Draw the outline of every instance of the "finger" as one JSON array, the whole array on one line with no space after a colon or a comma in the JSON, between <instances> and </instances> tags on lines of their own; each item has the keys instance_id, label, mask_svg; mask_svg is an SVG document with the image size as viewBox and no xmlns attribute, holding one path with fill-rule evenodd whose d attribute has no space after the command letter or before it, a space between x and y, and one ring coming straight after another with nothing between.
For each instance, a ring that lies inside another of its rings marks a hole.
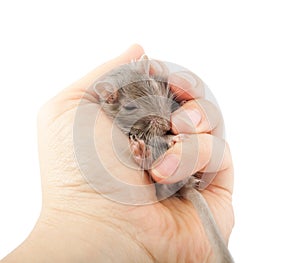
<instances>
[{"instance_id":1,"label":"finger","mask_svg":"<svg viewBox=\"0 0 300 263\"><path fill-rule=\"evenodd\" d=\"M174 93L177 101L189 100L197 98L201 98L204 97L205 89L205 85L201 79L196 75L193 73L189 71L182 71L174 73L173 73L169 75L168 81L170 86L171 91Z\"/></svg>"},{"instance_id":2,"label":"finger","mask_svg":"<svg viewBox=\"0 0 300 263\"><path fill-rule=\"evenodd\" d=\"M224 171L229 171L232 167L231 155L227 144L224 140L209 134L195 134L191 135L186 135L181 142L177 143L167 151L165 155L154 163L153 168L149 171L154 180L159 182L168 184L178 182L199 171L203 173L207 184L220 175L225 176L221 181L219 178L219 183L225 185L231 189L233 184L233 179L231 174L227 175Z\"/></svg>"},{"instance_id":3,"label":"finger","mask_svg":"<svg viewBox=\"0 0 300 263\"><path fill-rule=\"evenodd\" d=\"M80 91L85 90L90 87L91 87L94 82L100 77L104 74L117 67L124 64L129 63L133 60L139 59L144 53L144 52L143 48L139 45L137 44L133 44L135 45L130 46L126 51L117 57L99 66L93 70L85 76L71 86L69 89L78 90Z\"/></svg>"},{"instance_id":4,"label":"finger","mask_svg":"<svg viewBox=\"0 0 300 263\"><path fill-rule=\"evenodd\" d=\"M174 134L185 133L208 133L214 131L218 126L223 128L223 119L220 111L215 105L208 101L204 99L198 99L196 100L191 100L182 105L179 109L172 113L171 119L172 127L172 131Z\"/></svg>"},{"instance_id":5,"label":"finger","mask_svg":"<svg viewBox=\"0 0 300 263\"><path fill-rule=\"evenodd\" d=\"M149 74L156 77L164 79L167 79L169 74L169 70L166 64L162 61L154 59L150 59L152 60L149 60L150 65Z\"/></svg>"},{"instance_id":6,"label":"finger","mask_svg":"<svg viewBox=\"0 0 300 263\"><path fill-rule=\"evenodd\" d=\"M189 71L180 71L172 73L169 72L169 68L172 68L174 65L162 62L162 61L150 59L150 75L154 75L156 77L160 78L167 79L171 90L175 95L177 101L180 102L184 100L188 100L196 98L200 98L204 97L205 89L205 85L199 77L193 73Z\"/></svg>"}]
</instances>

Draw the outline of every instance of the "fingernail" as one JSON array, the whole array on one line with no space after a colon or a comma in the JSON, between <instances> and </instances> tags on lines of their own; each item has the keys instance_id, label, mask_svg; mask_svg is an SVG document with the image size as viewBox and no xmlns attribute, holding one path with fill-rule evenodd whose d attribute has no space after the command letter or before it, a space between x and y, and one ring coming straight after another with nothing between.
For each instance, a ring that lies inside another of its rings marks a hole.
<instances>
[{"instance_id":1,"label":"fingernail","mask_svg":"<svg viewBox=\"0 0 300 263\"><path fill-rule=\"evenodd\" d=\"M181 110L177 113L175 113L172 117L172 125L174 125L176 130L178 131L182 131L186 130L186 125L193 126L192 128L196 128L199 124L201 120L201 115L199 111L195 109L193 110Z\"/></svg>"},{"instance_id":2,"label":"fingernail","mask_svg":"<svg viewBox=\"0 0 300 263\"><path fill-rule=\"evenodd\" d=\"M168 178L168 177L173 175L173 174L176 170L178 166L180 161L177 155L173 154L169 154L165 156L163 160L162 159L156 167L154 164L154 169L151 170L152 173L156 176L160 178Z\"/></svg>"},{"instance_id":3,"label":"fingernail","mask_svg":"<svg viewBox=\"0 0 300 263\"><path fill-rule=\"evenodd\" d=\"M201 120L201 115L199 111L197 110L186 110L186 113L189 117L195 127L197 127Z\"/></svg>"}]
</instances>

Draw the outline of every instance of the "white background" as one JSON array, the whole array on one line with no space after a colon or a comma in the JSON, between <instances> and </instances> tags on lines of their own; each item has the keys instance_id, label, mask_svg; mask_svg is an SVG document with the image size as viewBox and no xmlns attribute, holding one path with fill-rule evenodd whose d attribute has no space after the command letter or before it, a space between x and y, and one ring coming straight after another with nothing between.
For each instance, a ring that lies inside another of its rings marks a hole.
<instances>
[{"instance_id":1,"label":"white background","mask_svg":"<svg viewBox=\"0 0 300 263\"><path fill-rule=\"evenodd\" d=\"M230 1L38 1L0 1L0 80L1 95L0 108L0 154L1 158L0 205L0 259L19 244L30 232L39 214L41 203L41 196L37 149L36 118L39 107L55 94L100 64L122 52L131 44L137 42L143 45L150 57L173 62L191 69L207 83L218 100L226 121L227 139L230 143L235 165L235 183L234 202L236 222L230 241L230 248L237 262L300 262L299 247L300 223L299 206L300 197L299 190L299 139L300 42L300 15L299 1Z\"/></svg>"}]
</instances>

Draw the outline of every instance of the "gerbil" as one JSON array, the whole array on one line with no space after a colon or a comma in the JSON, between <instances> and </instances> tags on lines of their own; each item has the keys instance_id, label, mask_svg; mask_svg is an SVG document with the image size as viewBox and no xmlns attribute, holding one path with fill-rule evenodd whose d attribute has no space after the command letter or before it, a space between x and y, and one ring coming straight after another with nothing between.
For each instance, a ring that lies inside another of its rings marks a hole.
<instances>
[{"instance_id":1,"label":"gerbil","mask_svg":"<svg viewBox=\"0 0 300 263\"><path fill-rule=\"evenodd\" d=\"M169 88L166 78L156 76L149 74L150 70L150 64L147 58L145 60L139 61L129 64L124 65L108 73L102 81L96 83L94 89L99 96L103 111L114 120L120 129L129 137L132 153L135 160L143 169L148 170L153 162L174 144L178 140L180 140L180 136L175 136L170 133L171 125L170 121L171 113L180 107ZM169 196L168 193L178 195L191 201L195 208L202 222L216 257L216 262L234 262L223 240L210 210L202 194L197 189L201 180L200 174L196 173L187 180L174 184L156 184L156 188L157 196Z\"/></svg>"}]
</instances>

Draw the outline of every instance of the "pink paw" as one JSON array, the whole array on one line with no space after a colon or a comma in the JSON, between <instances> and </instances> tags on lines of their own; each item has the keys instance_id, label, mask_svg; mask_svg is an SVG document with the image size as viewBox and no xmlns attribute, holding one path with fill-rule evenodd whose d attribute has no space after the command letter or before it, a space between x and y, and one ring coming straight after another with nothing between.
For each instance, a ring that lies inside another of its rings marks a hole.
<instances>
[{"instance_id":1,"label":"pink paw","mask_svg":"<svg viewBox=\"0 0 300 263\"><path fill-rule=\"evenodd\" d=\"M188 100L184 100L180 102L180 106L184 105L187 101Z\"/></svg>"},{"instance_id":2,"label":"pink paw","mask_svg":"<svg viewBox=\"0 0 300 263\"><path fill-rule=\"evenodd\" d=\"M175 145L173 144L183 141L184 137L185 137L184 134L177 134L179 135L172 136L169 142L169 147L171 147Z\"/></svg>"},{"instance_id":3,"label":"pink paw","mask_svg":"<svg viewBox=\"0 0 300 263\"><path fill-rule=\"evenodd\" d=\"M202 178L203 173L201 172L197 172L192 176L194 188L197 190L203 190L207 184Z\"/></svg>"},{"instance_id":4,"label":"pink paw","mask_svg":"<svg viewBox=\"0 0 300 263\"><path fill-rule=\"evenodd\" d=\"M131 135L130 138L130 148L133 155L134 160L144 169L149 169L151 162L151 152L145 143L144 140L138 139L135 136Z\"/></svg>"}]
</instances>

